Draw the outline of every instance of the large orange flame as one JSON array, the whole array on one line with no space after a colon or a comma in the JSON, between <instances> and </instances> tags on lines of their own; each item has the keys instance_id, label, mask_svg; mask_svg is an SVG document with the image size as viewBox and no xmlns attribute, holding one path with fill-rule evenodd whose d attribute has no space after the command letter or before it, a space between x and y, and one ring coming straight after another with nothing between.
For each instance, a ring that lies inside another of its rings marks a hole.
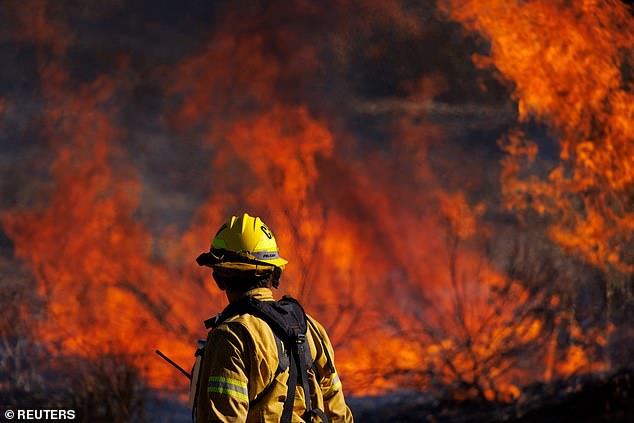
<instances>
[{"instance_id":1,"label":"large orange flame","mask_svg":"<svg viewBox=\"0 0 634 423\"><path fill-rule=\"evenodd\" d=\"M508 207L522 209L530 206L538 212L555 218L550 230L552 238L565 248L578 253L592 263L603 266L613 266L625 272L634 271L632 258L627 251L634 232L634 213L632 209L634 180L634 98L632 82L624 72L634 61L634 21L628 8L620 1L488 1L476 0L443 2L451 17L460 21L469 29L480 32L492 42L490 55L473 57L478 66L495 66L503 76L514 83L514 96L518 104L520 123L535 119L545 122L560 142L559 162L550 167L546 178L535 176L526 178L521 171L535 160L537 148L522 131L513 131L502 145L509 155L505 160L502 181Z\"/></svg>"},{"instance_id":2,"label":"large orange flame","mask_svg":"<svg viewBox=\"0 0 634 423\"><path fill-rule=\"evenodd\" d=\"M42 200L2 214L2 224L15 246L15 255L29 264L47 306L47 320L40 322L39 335L61 354L75 354L89 357L112 351L126 354L140 367L149 369L148 380L156 387L186 386L174 372L151 354L158 347L183 364L191 363L194 339L206 335L199 322L220 310L226 301L206 273L195 267L193 258L208 246L213 232L230 215L246 210L262 216L273 229L288 263L282 288L297 296L326 325L337 349L337 362L349 392L376 393L405 386L421 389L452 385L460 397L508 400L518 398L521 384L602 366L588 350L576 345L561 352L551 326L568 324L575 340L600 334L583 332L565 312L554 324L535 314L540 304L558 311L557 296L529 287L504 272L483 252L493 230L482 222L487 206L471 200L468 191L447 190L430 165L429 146L444 136L444 128L420 118L399 118L389 126L385 148L368 148L337 119L338 108L315 107L297 92L316 90L302 76L322 71L319 48L294 36L304 30L291 18L272 28L266 23L284 11L311 25L323 12L303 1L288 9L272 7L257 16L218 24L207 47L161 73L164 89L175 105L165 116L170 136L199 145L208 156L208 170L199 176L211 187L184 232L171 228L151 229L139 214L144 185L125 148L126 132L118 124L117 100L125 88L125 74L99 77L90 82L76 83L64 67L63 54L74 39L67 28L46 16L46 2L33 2L37 14L24 13L24 37L46 50L53 43L54 60L41 67L42 133L53 160L45 169L51 180L38 189ZM518 131L510 133L504 147L510 154L503 164L503 188L511 207L530 207L562 218L553 224L551 234L562 246L576 250L595 263L610 263L627 270L623 247L634 226L629 203L622 199L632 193L631 94L619 79L618 60L633 38L624 9L613 2L604 7L594 3L498 2L488 1L452 3L451 16L492 38L492 63L516 85L514 93L523 122L531 117L547 121L562 141L561 163L544 180L519 178L522 158L534 159L538 150ZM352 31L370 32L376 23L388 21L416 36L424 36L419 22L393 3L367 2L351 25L328 35L328 43L339 45ZM427 104L442 91L442 77L422 77L407 100ZM336 6L344 14L357 13L355 0ZM338 66L347 59L346 52L336 48ZM581 204L573 199L585 192Z\"/></svg>"}]
</instances>

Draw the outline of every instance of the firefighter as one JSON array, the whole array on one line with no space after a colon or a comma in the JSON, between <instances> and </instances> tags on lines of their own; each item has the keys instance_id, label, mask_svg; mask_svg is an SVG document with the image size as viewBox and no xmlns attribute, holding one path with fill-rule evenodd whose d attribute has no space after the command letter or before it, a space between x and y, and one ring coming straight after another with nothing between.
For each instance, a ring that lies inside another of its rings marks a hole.
<instances>
[{"instance_id":1,"label":"firefighter","mask_svg":"<svg viewBox=\"0 0 634 423\"><path fill-rule=\"evenodd\" d=\"M213 277L218 287L226 293L229 304L222 313L204 323L211 329L203 347L198 350L199 366L194 368L192 405L194 421L202 422L353 422L352 414L345 402L341 381L335 367L333 347L323 326L305 313L297 301L287 296L277 302L272 295L272 288L277 288L287 261L280 256L275 238L266 224L259 218L246 213L239 217L234 216L217 231L209 251L200 255L197 260L199 265L211 267Z\"/></svg>"}]
</instances>

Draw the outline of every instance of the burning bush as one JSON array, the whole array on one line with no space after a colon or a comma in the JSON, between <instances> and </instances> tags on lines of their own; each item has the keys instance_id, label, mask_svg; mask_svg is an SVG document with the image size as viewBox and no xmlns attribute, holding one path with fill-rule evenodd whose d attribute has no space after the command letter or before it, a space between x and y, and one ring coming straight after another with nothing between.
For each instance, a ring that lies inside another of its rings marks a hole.
<instances>
[{"instance_id":1,"label":"burning bush","mask_svg":"<svg viewBox=\"0 0 634 423\"><path fill-rule=\"evenodd\" d=\"M130 23L155 19L119 2L77 9L62 2L29 1L0 8L11 23L4 35L29 59L31 91L10 93L0 100L0 128L21 137L0 152L1 194L3 308L10 318L0 325L0 369L7 391L32 394L57 390L94 420L139 420L147 387L185 391L187 383L150 353L157 347L184 365L192 360L193 341L205 335L200 322L224 307L224 298L195 266L193 258L206 247L219 222L246 209L267 218L289 263L282 280L283 290L298 297L330 330L346 391L356 394L384 394L405 387L459 400L519 402L528 385L607 370L631 360L631 302L632 280L632 170L631 14L617 1L441 1L442 16L433 2L392 2L347 0L316 7L306 2L232 2L215 5L204 23L180 10L146 28L164 41L179 39L171 48L144 39L111 52L103 47L104 33L91 31L130 12ZM178 35L170 22L184 13L183 28L197 21L196 37ZM46 368L24 359L29 355L51 363ZM139 35L136 25L122 40Z\"/></svg>"},{"instance_id":2,"label":"burning bush","mask_svg":"<svg viewBox=\"0 0 634 423\"><path fill-rule=\"evenodd\" d=\"M25 273L16 270L16 263L3 260L0 264L0 276L3 282L3 293L0 297L0 306L3 311L3 319L0 328L0 394L4 400L2 405L20 408L28 405L30 409L55 409L74 410L79 421L92 422L113 422L144 421L145 403L148 393L141 367L134 357L94 351L91 357L72 356L59 344L52 344L39 337L38 327L47 316L42 304L45 300L35 294L34 281Z\"/></svg>"}]
</instances>

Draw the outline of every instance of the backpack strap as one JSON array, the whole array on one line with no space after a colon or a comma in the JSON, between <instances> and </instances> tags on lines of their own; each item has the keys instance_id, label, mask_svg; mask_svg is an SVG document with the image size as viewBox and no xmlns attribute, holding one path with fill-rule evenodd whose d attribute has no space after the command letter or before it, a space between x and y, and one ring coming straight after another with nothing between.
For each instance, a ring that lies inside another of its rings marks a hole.
<instances>
[{"instance_id":1,"label":"backpack strap","mask_svg":"<svg viewBox=\"0 0 634 423\"><path fill-rule=\"evenodd\" d=\"M292 420L292 414L294 406L295 393L297 384L298 374L298 368L296 361L295 354L291 353L290 356L290 365L289 370L288 389L285 401L284 402L282 414L280 420L281 423L290 423Z\"/></svg>"},{"instance_id":2,"label":"backpack strap","mask_svg":"<svg viewBox=\"0 0 634 423\"><path fill-rule=\"evenodd\" d=\"M297 341L296 350L292 352L297 355L297 359L299 366L299 381L301 381L302 386L304 394L306 415L304 417L304 421L308 415L309 421L311 421L309 414L312 410L311 403L311 394L308 377L308 371L305 352L308 350L308 346L306 342L306 336L304 333Z\"/></svg>"},{"instance_id":3,"label":"backpack strap","mask_svg":"<svg viewBox=\"0 0 634 423\"><path fill-rule=\"evenodd\" d=\"M322 350L323 350L326 357L327 365L329 369L332 373L335 373L336 371L334 364L327 347L326 348L326 343L324 339L322 337L317 327L311 319L307 317L307 321L313 330L317 335L322 345Z\"/></svg>"},{"instance_id":4,"label":"backpack strap","mask_svg":"<svg viewBox=\"0 0 634 423\"><path fill-rule=\"evenodd\" d=\"M308 380L306 357L306 353L310 354L306 341L307 324L304 311L297 302L284 301L272 302L250 301L253 308L252 314L264 320L271 328L274 333L281 338L289 353L290 369L288 383L288 389L281 418L281 423L291 423L297 383L300 383L304 392L305 406L308 413L311 409L310 388ZM288 307L289 302L294 305Z\"/></svg>"}]
</instances>

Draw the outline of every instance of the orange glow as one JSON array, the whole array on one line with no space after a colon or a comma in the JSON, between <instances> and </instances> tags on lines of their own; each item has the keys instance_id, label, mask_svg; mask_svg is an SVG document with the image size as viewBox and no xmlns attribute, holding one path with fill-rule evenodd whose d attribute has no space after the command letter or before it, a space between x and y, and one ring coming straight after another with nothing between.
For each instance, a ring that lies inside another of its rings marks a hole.
<instances>
[{"instance_id":1,"label":"orange glow","mask_svg":"<svg viewBox=\"0 0 634 423\"><path fill-rule=\"evenodd\" d=\"M196 132L194 140L210 151L206 170L196 178L212 182L185 229L151 229L139 214L143 198L143 179L127 155L124 130L118 126L116 103L126 81L125 66L117 74L81 84L74 82L60 60L41 66L42 131L52 162L46 166L48 181L36 187L38 202L3 213L0 219L18 258L24 261L37 279L39 294L46 300L46 318L39 322L38 335L57 353L92 357L111 352L122 353L143 370L153 387L186 390L186 380L152 354L156 347L186 367L192 363L194 341L207 335L200 322L221 310L227 299L212 283L208 269L199 269L193 259L208 246L216 229L229 216L246 210L263 218L274 231L283 256L289 260L280 289L297 297L327 328L337 352L337 365L349 394L378 394L405 387L422 390L445 386L454 387L456 399L517 400L523 384L607 368L587 344L606 346L606 334L581 328L559 295L533 290L498 266L485 252L492 230L482 221L488 205L472 200L467 191L447 190L430 164L429 149L432 139L444 139L443 127L416 119L401 118L386 131L390 148L361 151L360 142L334 117L286 94L280 80L320 71L319 50L295 42L292 26L253 31L249 20L240 31L219 23L208 47L167 70L163 89L177 103L164 117L173 134ZM631 206L634 160L632 93L622 83L617 64L633 41L629 16L617 3L479 0L444 2L451 16L492 39L491 57L474 58L480 66L493 65L514 84L521 124L533 119L546 122L562 145L559 160L544 178L522 175L537 159L540 150L518 127L500 142L507 155L502 162L502 188L508 209L529 209L554 218L548 234L561 246L594 263L630 271L622 250L634 230ZM18 35L60 55L75 40L66 27L46 17L46 2L33 1L36 13L23 15L25 29ZM374 18L395 21L414 34L422 34L421 24L391 2L371 2L354 28L370 32ZM409 101L426 104L442 91L443 77L435 76L414 83ZM552 323L536 315L541 306L559 313ZM293 52L290 59L269 50L271 43ZM300 13L311 16L319 11L302 1ZM571 340L560 346L557 330L565 331ZM355 1L339 2L341 10L355 10ZM332 34L334 44L346 37L344 32ZM10 107L0 98L0 113Z\"/></svg>"},{"instance_id":2,"label":"orange glow","mask_svg":"<svg viewBox=\"0 0 634 423\"><path fill-rule=\"evenodd\" d=\"M138 205L141 188L137 175L122 159L122 152L116 143L118 131L111 123L111 114L106 105L115 94L115 87L111 80L102 78L72 93L67 91L67 78L64 72L53 66L43 72L48 103L45 115L50 144L56 153L49 169L54 181L46 190L50 193L48 200L28 210L16 210L2 218L6 233L14 240L16 256L29 261L39 281L39 294L47 301L48 320L41 322L39 336L52 346L57 345L63 353L90 357L100 353L125 353L142 368L149 367L149 377L165 386L174 386L174 376L169 368L158 366L152 354L154 346L165 349L181 362L191 357L191 346L183 336L189 322L179 323L179 314L191 303L196 284L189 285L186 292L173 292L168 270L150 259L153 240L145 228L132 217Z\"/></svg>"},{"instance_id":3,"label":"orange glow","mask_svg":"<svg viewBox=\"0 0 634 423\"><path fill-rule=\"evenodd\" d=\"M541 214L554 217L550 231L552 238L564 248L580 255L593 264L614 267L625 272L634 271L634 264L626 256L624 247L631 241L634 230L634 212L631 208L634 182L634 98L632 82L623 77L622 71L634 58L634 21L628 8L620 1L539 1L471 0L442 2L446 11L468 29L479 32L491 41L491 56L476 56L473 61L481 67L495 66L503 76L514 83L513 97L517 101L520 123L535 119L546 123L559 141L560 148L559 161L550 170L546 178L534 176L524 177L520 171L534 162L538 146L519 131L511 133L501 146L509 154L503 163L502 184L508 208L521 210L531 207Z\"/></svg>"}]
</instances>

